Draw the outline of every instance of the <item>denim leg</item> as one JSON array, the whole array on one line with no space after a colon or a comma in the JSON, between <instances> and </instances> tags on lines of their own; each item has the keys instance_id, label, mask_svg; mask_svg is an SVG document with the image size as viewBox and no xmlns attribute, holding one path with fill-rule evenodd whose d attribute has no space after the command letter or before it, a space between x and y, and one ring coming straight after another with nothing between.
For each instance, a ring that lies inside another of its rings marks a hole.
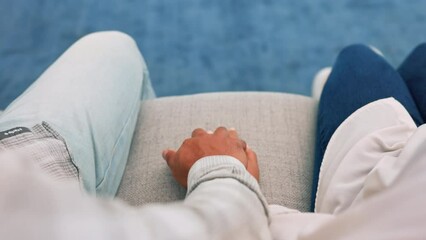
<instances>
[{"instance_id":1,"label":"denim leg","mask_svg":"<svg viewBox=\"0 0 426 240\"><path fill-rule=\"evenodd\" d=\"M141 99L151 98L155 96L149 81L147 68L134 40L125 34L117 32L101 32L92 34L82 38L73 45L53 64L22 95L9 105L0 118L0 131L18 126L29 127L45 121L63 137L71 153L73 161L79 170L79 174L85 189L89 192L102 196L114 196L120 183L126 164L139 110Z\"/></svg>"},{"instance_id":2,"label":"denim leg","mask_svg":"<svg viewBox=\"0 0 426 240\"><path fill-rule=\"evenodd\" d=\"M398 71L405 82L418 108L423 119L426 119L426 42L416 47L405 60L398 69Z\"/></svg>"},{"instance_id":3,"label":"denim leg","mask_svg":"<svg viewBox=\"0 0 426 240\"><path fill-rule=\"evenodd\" d=\"M342 50L337 59L334 65L331 73L324 87L319 104L318 112L316 146L315 154L314 173L312 210L314 205L318 181L318 177L324 153L331 137L340 124L355 111L368 103L381 99L389 97L393 97L401 103L407 110L418 126L423 123L423 121L411 95L404 81L392 66L387 63L383 57L372 51L369 47L362 45L352 45Z\"/></svg>"}]
</instances>

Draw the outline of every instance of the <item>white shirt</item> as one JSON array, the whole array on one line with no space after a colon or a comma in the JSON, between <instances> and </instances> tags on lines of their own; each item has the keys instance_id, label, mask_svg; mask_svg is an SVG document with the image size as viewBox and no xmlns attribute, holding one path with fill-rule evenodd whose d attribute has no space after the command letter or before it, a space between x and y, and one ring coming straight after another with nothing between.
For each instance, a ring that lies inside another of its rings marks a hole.
<instances>
[{"instance_id":1,"label":"white shirt","mask_svg":"<svg viewBox=\"0 0 426 240\"><path fill-rule=\"evenodd\" d=\"M392 98L388 98L371 103L358 110L342 123L333 135L327 147L321 168L316 203L316 213L304 213L278 206L271 206L270 210L272 222L271 231L274 239L314 239L318 240L333 239L426 239L426 190L426 126L417 128L410 116L400 103Z\"/></svg>"},{"instance_id":2,"label":"white shirt","mask_svg":"<svg viewBox=\"0 0 426 240\"><path fill-rule=\"evenodd\" d=\"M244 165L239 161L229 156L214 156L201 159L194 164L189 173L188 194L185 201L171 204L153 204L138 208L131 207L117 200L97 199L82 193L77 182L60 182L56 181L27 159L21 159L3 152L0 158L0 239L74 239L104 240L109 239L243 239L271 239L268 223L267 205L256 181L245 169Z\"/></svg>"}]
</instances>

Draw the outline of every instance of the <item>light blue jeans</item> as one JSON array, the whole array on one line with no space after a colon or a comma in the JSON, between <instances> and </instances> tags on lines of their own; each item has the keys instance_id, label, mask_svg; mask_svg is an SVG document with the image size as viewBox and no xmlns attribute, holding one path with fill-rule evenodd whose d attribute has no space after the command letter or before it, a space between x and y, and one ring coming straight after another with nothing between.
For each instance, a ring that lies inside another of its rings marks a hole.
<instances>
[{"instance_id":1,"label":"light blue jeans","mask_svg":"<svg viewBox=\"0 0 426 240\"><path fill-rule=\"evenodd\" d=\"M127 161L140 106L140 101L155 97L149 78L148 71L144 60L134 40L127 35L119 32L99 32L84 37L75 43L32 84L23 94L10 104L0 117L0 132L15 127L31 127L45 121L64 138L74 163L77 166L82 184L88 192L102 196L114 196L119 186Z\"/></svg>"}]
</instances>

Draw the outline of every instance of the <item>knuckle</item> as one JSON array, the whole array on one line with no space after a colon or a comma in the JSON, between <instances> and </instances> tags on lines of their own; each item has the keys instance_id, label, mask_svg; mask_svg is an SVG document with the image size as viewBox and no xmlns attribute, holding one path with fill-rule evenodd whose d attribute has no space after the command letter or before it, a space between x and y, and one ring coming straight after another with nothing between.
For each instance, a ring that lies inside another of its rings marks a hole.
<instances>
[{"instance_id":1,"label":"knuckle","mask_svg":"<svg viewBox=\"0 0 426 240\"><path fill-rule=\"evenodd\" d=\"M202 128L198 128L194 129L191 135L193 137L201 136L205 134L207 132Z\"/></svg>"},{"instance_id":2,"label":"knuckle","mask_svg":"<svg viewBox=\"0 0 426 240\"><path fill-rule=\"evenodd\" d=\"M201 128L198 128L194 129L192 133L195 133L193 134L200 132L205 131Z\"/></svg>"},{"instance_id":3,"label":"knuckle","mask_svg":"<svg viewBox=\"0 0 426 240\"><path fill-rule=\"evenodd\" d=\"M183 145L189 145L191 141L192 140L188 138L184 140L182 144Z\"/></svg>"}]
</instances>

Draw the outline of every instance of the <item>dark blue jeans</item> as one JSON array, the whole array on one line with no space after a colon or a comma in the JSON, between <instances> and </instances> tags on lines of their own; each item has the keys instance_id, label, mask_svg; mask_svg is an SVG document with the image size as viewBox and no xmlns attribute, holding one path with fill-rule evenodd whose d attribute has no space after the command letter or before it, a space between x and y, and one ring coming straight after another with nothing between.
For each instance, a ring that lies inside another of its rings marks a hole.
<instances>
[{"instance_id":1,"label":"dark blue jeans","mask_svg":"<svg viewBox=\"0 0 426 240\"><path fill-rule=\"evenodd\" d=\"M323 90L319 104L318 113L314 171L314 178L312 194L312 208L313 210L317 187L319 171L326 148L331 137L339 125L350 115L358 109L371 102L388 97L392 97L399 101L407 110L417 125L423 124L423 120L418 107L407 84L398 72L381 56L372 51L369 47L362 45L352 45L342 50L337 59L334 65L331 73ZM421 85L421 91L417 91L420 99L426 101L426 67L426 55L423 53L423 71L417 71L418 66L411 63L422 55L414 51L410 56L414 56L412 61L409 56L399 70L402 75L417 85ZM422 78L422 83L412 79L419 79L420 74ZM418 86L410 85L415 92ZM426 102L421 106L423 106L426 114ZM426 45L422 50L426 53Z\"/></svg>"},{"instance_id":2,"label":"dark blue jeans","mask_svg":"<svg viewBox=\"0 0 426 240\"><path fill-rule=\"evenodd\" d=\"M423 43L414 49L397 70L406 83L410 92L423 119L426 120L426 43Z\"/></svg>"}]
</instances>

